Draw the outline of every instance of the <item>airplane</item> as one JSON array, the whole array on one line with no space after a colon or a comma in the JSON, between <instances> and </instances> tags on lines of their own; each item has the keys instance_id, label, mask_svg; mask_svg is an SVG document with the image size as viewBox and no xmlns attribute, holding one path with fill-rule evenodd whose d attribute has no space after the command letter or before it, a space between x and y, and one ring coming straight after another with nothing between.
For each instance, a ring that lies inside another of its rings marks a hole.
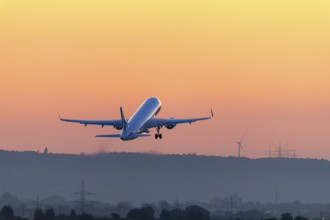
<instances>
[{"instance_id":1,"label":"airplane","mask_svg":"<svg viewBox=\"0 0 330 220\"><path fill-rule=\"evenodd\" d=\"M145 137L150 136L150 129L155 127L157 132L155 135L155 139L162 139L163 135L160 133L160 129L165 126L168 129L173 129L177 124L188 123L190 124L197 121L206 120L213 118L213 112L211 108L211 116L207 117L197 118L189 118L177 119L172 117L167 119L165 118L156 118L155 116L160 112L161 108L161 101L156 97L151 97L146 99L132 116L130 119L126 119L124 115L123 109L121 106L120 109L121 119L113 120L80 120L60 118L62 117L58 113L60 121L78 123L82 124L86 126L89 125L112 126L118 130L123 130L118 134L103 134L97 135L94 137L113 138L119 138L123 141L127 141L135 139L139 137Z\"/></svg>"}]
</instances>

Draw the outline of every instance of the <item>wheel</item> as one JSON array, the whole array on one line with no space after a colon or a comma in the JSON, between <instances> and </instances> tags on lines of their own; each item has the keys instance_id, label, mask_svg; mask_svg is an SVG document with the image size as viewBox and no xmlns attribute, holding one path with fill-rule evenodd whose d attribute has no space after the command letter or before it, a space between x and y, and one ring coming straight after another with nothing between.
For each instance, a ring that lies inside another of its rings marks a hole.
<instances>
[{"instance_id":1,"label":"wheel","mask_svg":"<svg viewBox=\"0 0 330 220\"><path fill-rule=\"evenodd\" d=\"M162 139L162 134L159 134L159 138Z\"/></svg>"},{"instance_id":2,"label":"wheel","mask_svg":"<svg viewBox=\"0 0 330 220\"><path fill-rule=\"evenodd\" d=\"M155 134L155 139L158 139L158 134Z\"/></svg>"}]
</instances>

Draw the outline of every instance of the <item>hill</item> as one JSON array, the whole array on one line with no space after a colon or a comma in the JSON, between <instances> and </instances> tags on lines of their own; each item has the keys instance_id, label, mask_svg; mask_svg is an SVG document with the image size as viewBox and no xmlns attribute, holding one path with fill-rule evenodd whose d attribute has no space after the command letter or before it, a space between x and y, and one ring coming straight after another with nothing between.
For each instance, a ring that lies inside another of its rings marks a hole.
<instances>
[{"instance_id":1,"label":"hill","mask_svg":"<svg viewBox=\"0 0 330 220\"><path fill-rule=\"evenodd\" d=\"M256 159L190 155L157 155L137 153L112 153L92 155L44 154L33 152L18 152L0 151L0 185L3 191L8 191L22 198L33 198L54 195L62 196L70 200L80 199L71 194L81 189L81 179L85 181L85 189L96 194L88 198L92 200L100 200L108 202L130 201L137 202L146 202L163 200L172 201L178 200L183 201L189 200L208 201L213 198L237 194L246 201L275 202L275 188L278 187L278 200L282 202L299 200L308 203L325 203L329 201L330 171L330 162L325 160L309 159L268 158Z\"/></svg>"}]
</instances>

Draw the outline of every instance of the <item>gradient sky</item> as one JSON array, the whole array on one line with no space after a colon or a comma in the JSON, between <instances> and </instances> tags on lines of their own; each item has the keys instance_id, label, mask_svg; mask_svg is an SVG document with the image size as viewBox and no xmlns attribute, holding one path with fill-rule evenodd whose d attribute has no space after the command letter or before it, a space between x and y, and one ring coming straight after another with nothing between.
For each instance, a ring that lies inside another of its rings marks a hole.
<instances>
[{"instance_id":1,"label":"gradient sky","mask_svg":"<svg viewBox=\"0 0 330 220\"><path fill-rule=\"evenodd\" d=\"M235 141L249 128L244 145L247 157L261 157L271 144L276 147L280 140L303 157L314 157L330 159L330 1L312 1L244 1L91 1L87 0L25 1L3 0L0 4L0 98L1 102L0 117L0 148L14 150L42 150L46 145L51 152L80 153L93 153L101 151L151 151L165 153L192 153L229 156L237 153ZM95 139L94 134L117 133L110 127L103 128L58 122L57 114L59 110L64 117L83 119L108 119L119 118L119 106L123 105L126 115L131 115L144 99L150 96L158 96L164 104L159 117L193 117L208 116L210 108L214 109L216 117L212 120L189 125L181 125L172 130L163 129L164 139L160 141L153 138L143 138L125 143L115 139Z\"/></svg>"}]
</instances>

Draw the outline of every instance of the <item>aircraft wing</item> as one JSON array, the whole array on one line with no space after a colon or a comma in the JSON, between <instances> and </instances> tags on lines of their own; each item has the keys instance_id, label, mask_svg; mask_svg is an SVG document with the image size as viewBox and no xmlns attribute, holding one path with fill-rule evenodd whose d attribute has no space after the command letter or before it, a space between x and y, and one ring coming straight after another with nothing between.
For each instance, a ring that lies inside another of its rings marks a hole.
<instances>
[{"instance_id":1,"label":"aircraft wing","mask_svg":"<svg viewBox=\"0 0 330 220\"><path fill-rule=\"evenodd\" d=\"M195 118L158 118L152 118L149 122L148 128L155 127L159 127L166 126L170 127L173 126L173 127L177 124L189 123L190 124L197 121L206 120L211 119L213 116L213 112L211 109L211 116L207 117Z\"/></svg>"},{"instance_id":2,"label":"aircraft wing","mask_svg":"<svg viewBox=\"0 0 330 220\"><path fill-rule=\"evenodd\" d=\"M113 126L117 128L121 128L122 126L122 120L81 120L71 119L61 118L59 114L59 116L60 120L65 122L69 122L82 124L86 126L89 125L101 125L102 127L105 126Z\"/></svg>"}]
</instances>

